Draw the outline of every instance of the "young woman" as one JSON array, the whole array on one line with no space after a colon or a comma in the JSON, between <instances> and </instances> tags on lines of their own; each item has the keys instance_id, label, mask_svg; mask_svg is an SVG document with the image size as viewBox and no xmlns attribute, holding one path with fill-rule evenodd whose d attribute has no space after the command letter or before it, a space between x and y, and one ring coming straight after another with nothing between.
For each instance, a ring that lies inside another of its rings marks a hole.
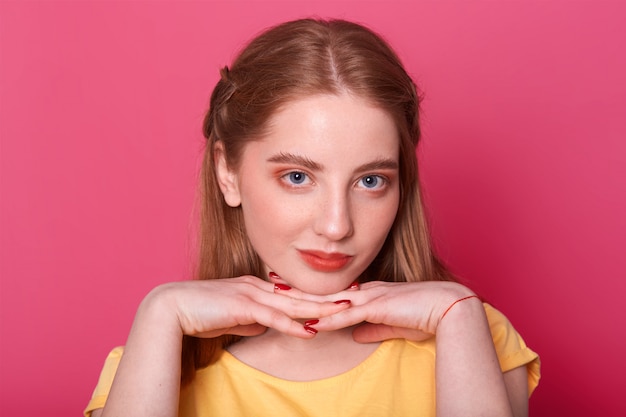
<instances>
[{"instance_id":1,"label":"young woman","mask_svg":"<svg viewBox=\"0 0 626 417\"><path fill-rule=\"evenodd\" d=\"M539 380L539 361L501 313L481 302L471 290L455 281L433 254L420 195L415 149L419 139L418 92L395 54L381 38L364 27L344 21L301 20L278 25L253 40L229 68L224 68L212 95L203 130L207 139L202 176L202 222L198 280L165 284L151 291L140 305L125 348L115 349L109 357L85 415L100 416L394 416L526 416L528 397Z\"/></svg>"}]
</instances>

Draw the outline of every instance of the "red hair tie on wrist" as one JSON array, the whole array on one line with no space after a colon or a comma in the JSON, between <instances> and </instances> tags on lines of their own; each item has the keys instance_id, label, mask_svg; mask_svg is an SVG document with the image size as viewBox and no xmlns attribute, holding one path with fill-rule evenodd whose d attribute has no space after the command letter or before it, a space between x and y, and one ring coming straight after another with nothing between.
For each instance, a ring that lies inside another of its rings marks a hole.
<instances>
[{"instance_id":1,"label":"red hair tie on wrist","mask_svg":"<svg viewBox=\"0 0 626 417\"><path fill-rule=\"evenodd\" d=\"M452 308L453 307L458 303L468 299L475 298L479 299L480 298L476 295L471 295L459 299L453 302L445 311L441 317L440 320L441 321Z\"/></svg>"}]
</instances>

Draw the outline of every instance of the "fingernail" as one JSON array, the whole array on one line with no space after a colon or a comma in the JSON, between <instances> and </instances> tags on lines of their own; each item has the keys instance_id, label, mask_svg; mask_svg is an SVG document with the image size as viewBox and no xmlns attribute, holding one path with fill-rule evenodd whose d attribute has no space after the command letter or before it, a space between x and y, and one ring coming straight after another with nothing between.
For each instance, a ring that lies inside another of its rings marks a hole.
<instances>
[{"instance_id":1,"label":"fingernail","mask_svg":"<svg viewBox=\"0 0 626 417\"><path fill-rule=\"evenodd\" d=\"M312 319L310 320L306 320L304 324L305 328L308 327L312 326L320 322L319 321L318 319Z\"/></svg>"},{"instance_id":2,"label":"fingernail","mask_svg":"<svg viewBox=\"0 0 626 417\"><path fill-rule=\"evenodd\" d=\"M279 290L286 291L291 289L291 287L287 285L278 283L277 282L274 286L275 291L276 290Z\"/></svg>"},{"instance_id":3,"label":"fingernail","mask_svg":"<svg viewBox=\"0 0 626 417\"><path fill-rule=\"evenodd\" d=\"M280 278L279 275L272 271L271 270L268 274L269 278Z\"/></svg>"},{"instance_id":4,"label":"fingernail","mask_svg":"<svg viewBox=\"0 0 626 417\"><path fill-rule=\"evenodd\" d=\"M355 289L358 289L359 287L359 283L358 281L355 281L347 288L351 290Z\"/></svg>"},{"instance_id":5,"label":"fingernail","mask_svg":"<svg viewBox=\"0 0 626 417\"><path fill-rule=\"evenodd\" d=\"M342 300L334 301L335 304L351 304L351 300L345 299Z\"/></svg>"},{"instance_id":6,"label":"fingernail","mask_svg":"<svg viewBox=\"0 0 626 417\"><path fill-rule=\"evenodd\" d=\"M318 333L318 329L317 331L315 328L305 325L304 328L307 332L314 335Z\"/></svg>"}]
</instances>

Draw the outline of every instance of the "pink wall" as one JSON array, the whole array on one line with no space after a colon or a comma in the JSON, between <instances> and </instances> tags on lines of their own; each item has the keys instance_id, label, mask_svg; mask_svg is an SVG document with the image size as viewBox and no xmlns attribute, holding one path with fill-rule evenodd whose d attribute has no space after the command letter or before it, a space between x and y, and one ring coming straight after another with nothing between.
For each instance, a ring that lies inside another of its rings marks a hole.
<instances>
[{"instance_id":1,"label":"pink wall","mask_svg":"<svg viewBox=\"0 0 626 417\"><path fill-rule=\"evenodd\" d=\"M185 3L151 2L121 3L2 2L0 8L1 301L0 410L1 416L79 415L91 392L106 353L113 346L123 344L138 301L156 283L188 277L190 217L200 145L200 121L219 66L228 63L234 50L260 29L283 20L310 15L343 17L365 22L385 35L396 47L425 92L423 170L438 245L452 268L508 315L543 360L543 381L531 400L532 416L620 416L626 413L623 396L626 269L626 109L626 9L618 2L354 2L327 4L316 2Z\"/></svg>"}]
</instances>

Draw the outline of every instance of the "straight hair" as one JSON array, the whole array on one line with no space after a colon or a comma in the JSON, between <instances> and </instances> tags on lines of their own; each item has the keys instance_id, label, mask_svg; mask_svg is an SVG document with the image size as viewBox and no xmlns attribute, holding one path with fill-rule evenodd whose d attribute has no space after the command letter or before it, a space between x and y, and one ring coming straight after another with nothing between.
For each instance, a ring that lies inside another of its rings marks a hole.
<instances>
[{"instance_id":1,"label":"straight hair","mask_svg":"<svg viewBox=\"0 0 626 417\"><path fill-rule=\"evenodd\" d=\"M375 280L406 282L437 280L454 281L453 277L439 260L433 250L420 190L416 151L420 138L419 113L420 94L396 54L380 36L362 25L342 20L302 19L281 24L263 32L246 46L230 67L224 67L211 96L209 108L202 125L206 143L200 177L200 212L197 279L216 279L246 275L263 276L263 264L247 237L241 207L230 207L225 202L218 185L214 161L215 144L221 141L228 166L238 168L245 145L250 141L261 140L267 132L270 118L291 102L311 95L348 93L363 99L387 112L394 120L400 139L400 202L396 218L381 250L360 278L360 282ZM211 340L187 336L183 337L182 384L190 383L196 371L214 362L222 350L242 337L225 335Z\"/></svg>"}]
</instances>

